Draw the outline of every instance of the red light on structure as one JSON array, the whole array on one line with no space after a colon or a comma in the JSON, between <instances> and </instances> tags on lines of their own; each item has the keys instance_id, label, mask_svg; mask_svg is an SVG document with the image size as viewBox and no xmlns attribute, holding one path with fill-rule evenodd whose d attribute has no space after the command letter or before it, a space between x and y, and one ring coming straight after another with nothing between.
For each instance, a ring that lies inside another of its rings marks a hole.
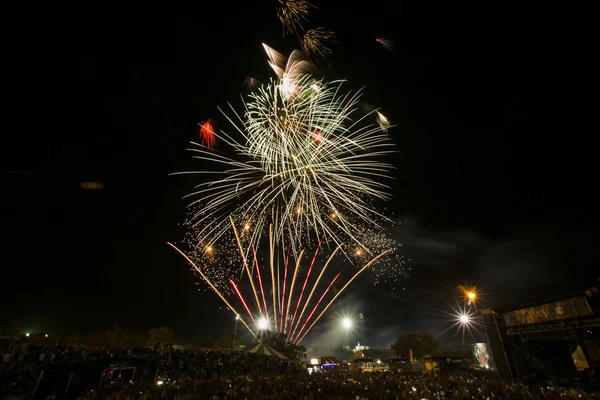
<instances>
[{"instance_id":1,"label":"red light on structure","mask_svg":"<svg viewBox=\"0 0 600 400\"><path fill-rule=\"evenodd\" d=\"M112 370L108 373L111 375L115 372Z\"/></svg>"}]
</instances>

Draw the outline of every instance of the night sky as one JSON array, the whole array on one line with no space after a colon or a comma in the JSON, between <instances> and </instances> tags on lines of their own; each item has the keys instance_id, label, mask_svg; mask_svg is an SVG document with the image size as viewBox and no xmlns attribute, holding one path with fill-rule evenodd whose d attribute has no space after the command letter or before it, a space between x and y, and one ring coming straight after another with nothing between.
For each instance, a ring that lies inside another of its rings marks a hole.
<instances>
[{"instance_id":1,"label":"night sky","mask_svg":"<svg viewBox=\"0 0 600 400\"><path fill-rule=\"evenodd\" d=\"M11 72L8 84L14 96L7 110L18 123L4 131L2 166L2 293L0 297L0 327L67 333L119 326L143 332L154 326L172 326L181 338L214 337L234 325L214 294L200 290L185 261L165 245L167 241L180 241L187 202L181 199L201 177L167 176L172 172L199 168L185 150L188 142L198 138L198 122L218 117L217 106L238 100L246 76L258 76L265 82L271 75L261 41L287 55L299 45L294 38L283 38L273 1L261 1L259 6L245 2L211 2L209 9L195 11L148 9L131 12L109 9L42 22L30 19L10 46ZM332 56L320 66L328 79L348 78L351 89L364 87L365 101L380 106L397 126L390 132L400 152L394 159L393 199L385 211L403 222L392 228L412 269L398 285L407 289L391 294L386 285L374 287L368 275L349 290L314 333L313 341L323 336L341 314L365 315L365 327L373 346L387 346L399 332L425 329L435 336L449 325L429 307L447 311L458 284L471 283L481 287L490 305L500 307L598 285L597 226L592 218L597 179L591 130L577 127L583 113L574 93L585 82L573 35L555 19L560 12L505 4L430 4L420 1L375 1L358 3L318 2L309 26L324 26L338 34ZM395 40L396 53L386 52L374 40L379 35ZM102 181L104 190L82 190L81 181Z\"/></svg>"}]
</instances>

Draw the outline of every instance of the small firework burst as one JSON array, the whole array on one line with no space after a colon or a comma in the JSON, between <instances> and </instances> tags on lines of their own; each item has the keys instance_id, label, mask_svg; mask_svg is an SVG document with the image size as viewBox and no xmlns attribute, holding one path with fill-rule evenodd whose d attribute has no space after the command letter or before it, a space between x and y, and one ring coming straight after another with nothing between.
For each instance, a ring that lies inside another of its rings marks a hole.
<instances>
[{"instance_id":1,"label":"small firework burst","mask_svg":"<svg viewBox=\"0 0 600 400\"><path fill-rule=\"evenodd\" d=\"M378 43L385 49L392 52L395 52L395 44L392 40L378 36L375 39L377 43Z\"/></svg>"},{"instance_id":2,"label":"small firework burst","mask_svg":"<svg viewBox=\"0 0 600 400\"><path fill-rule=\"evenodd\" d=\"M278 17L282 25L284 35L291 34L297 34L303 30L303 23L307 22L309 13L311 6L310 2L306 0L278 0L279 4L277 12Z\"/></svg>"},{"instance_id":3,"label":"small firework burst","mask_svg":"<svg viewBox=\"0 0 600 400\"><path fill-rule=\"evenodd\" d=\"M377 117L376 117L378 125L380 126L381 131L386 132L386 134L391 126L391 125L387 117L377 110L376 113Z\"/></svg>"},{"instance_id":4,"label":"small firework burst","mask_svg":"<svg viewBox=\"0 0 600 400\"><path fill-rule=\"evenodd\" d=\"M278 77L280 81L278 88L283 98L287 100L296 92L297 87L296 82L304 76L309 74L313 71L314 66L310 61L306 59L306 55L302 51L294 50L287 58L264 43L262 44L269 59L268 63Z\"/></svg>"},{"instance_id":5,"label":"small firework burst","mask_svg":"<svg viewBox=\"0 0 600 400\"><path fill-rule=\"evenodd\" d=\"M207 121L202 123L200 126L201 143L205 148L211 149L215 147L216 142L216 138L213 126L210 119Z\"/></svg>"},{"instance_id":6,"label":"small firework burst","mask_svg":"<svg viewBox=\"0 0 600 400\"><path fill-rule=\"evenodd\" d=\"M244 86L247 91L251 91L257 88L261 83L256 76L248 76L244 81Z\"/></svg>"},{"instance_id":7,"label":"small firework burst","mask_svg":"<svg viewBox=\"0 0 600 400\"><path fill-rule=\"evenodd\" d=\"M354 265L359 265L367 258L374 254L380 253L382 249L393 249L392 253L388 254L380 259L376 267L372 269L374 277L373 286L378 286L383 290L388 291L392 294L402 289L400 285L402 279L407 277L411 268L406 266L408 261L404 256L402 249L402 244L398 242L387 228L393 224L380 217L372 221L372 224L367 224L356 221L354 224L356 230L357 244L347 250L353 249L355 251L346 251L347 260Z\"/></svg>"},{"instance_id":8,"label":"small firework burst","mask_svg":"<svg viewBox=\"0 0 600 400\"><path fill-rule=\"evenodd\" d=\"M301 43L302 49L307 55L325 57L331 54L331 48L327 45L335 39L335 33L331 31L327 31L322 27L308 30L303 36Z\"/></svg>"}]
</instances>

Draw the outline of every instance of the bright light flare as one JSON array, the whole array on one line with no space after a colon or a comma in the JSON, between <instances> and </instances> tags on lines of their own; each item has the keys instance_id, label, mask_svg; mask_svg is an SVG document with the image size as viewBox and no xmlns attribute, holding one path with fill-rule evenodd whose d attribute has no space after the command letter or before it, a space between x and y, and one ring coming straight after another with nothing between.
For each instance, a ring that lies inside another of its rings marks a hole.
<instances>
[{"instance_id":1,"label":"bright light flare","mask_svg":"<svg viewBox=\"0 0 600 400\"><path fill-rule=\"evenodd\" d=\"M268 321L264 318L260 318L262 319L259 319L257 324L259 329L262 330L264 330L268 328Z\"/></svg>"},{"instance_id":2,"label":"bright light flare","mask_svg":"<svg viewBox=\"0 0 600 400\"><path fill-rule=\"evenodd\" d=\"M346 318L344 318L342 322L344 327L347 329L349 329L352 325L352 323L350 319Z\"/></svg>"},{"instance_id":3,"label":"bright light flare","mask_svg":"<svg viewBox=\"0 0 600 400\"><path fill-rule=\"evenodd\" d=\"M473 304L473 305L481 298L479 290L476 287L472 286L462 285L458 285L457 289L460 294L466 303L469 305Z\"/></svg>"},{"instance_id":4,"label":"bright light flare","mask_svg":"<svg viewBox=\"0 0 600 400\"><path fill-rule=\"evenodd\" d=\"M461 333L463 342L465 341L465 337L467 333L474 339L473 330L480 333L477 327L480 323L477 321L476 312L471 306L462 301L456 300L456 307L452 307L452 312L443 312L451 318L452 325L445 329L441 334L456 327L456 334Z\"/></svg>"}]
</instances>

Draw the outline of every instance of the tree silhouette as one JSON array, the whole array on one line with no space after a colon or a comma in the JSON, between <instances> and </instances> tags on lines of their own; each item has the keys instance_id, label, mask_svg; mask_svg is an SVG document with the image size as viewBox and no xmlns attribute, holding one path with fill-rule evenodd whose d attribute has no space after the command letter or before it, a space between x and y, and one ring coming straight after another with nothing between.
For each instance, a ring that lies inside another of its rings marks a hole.
<instances>
[{"instance_id":1,"label":"tree silhouette","mask_svg":"<svg viewBox=\"0 0 600 400\"><path fill-rule=\"evenodd\" d=\"M425 332L420 332L416 333L406 333L398 336L396 342L392 345L392 349L395 349L400 357L409 358L410 349L412 349L414 359L421 359L424 355L429 355L437 349L438 343L430 335Z\"/></svg>"}]
</instances>

